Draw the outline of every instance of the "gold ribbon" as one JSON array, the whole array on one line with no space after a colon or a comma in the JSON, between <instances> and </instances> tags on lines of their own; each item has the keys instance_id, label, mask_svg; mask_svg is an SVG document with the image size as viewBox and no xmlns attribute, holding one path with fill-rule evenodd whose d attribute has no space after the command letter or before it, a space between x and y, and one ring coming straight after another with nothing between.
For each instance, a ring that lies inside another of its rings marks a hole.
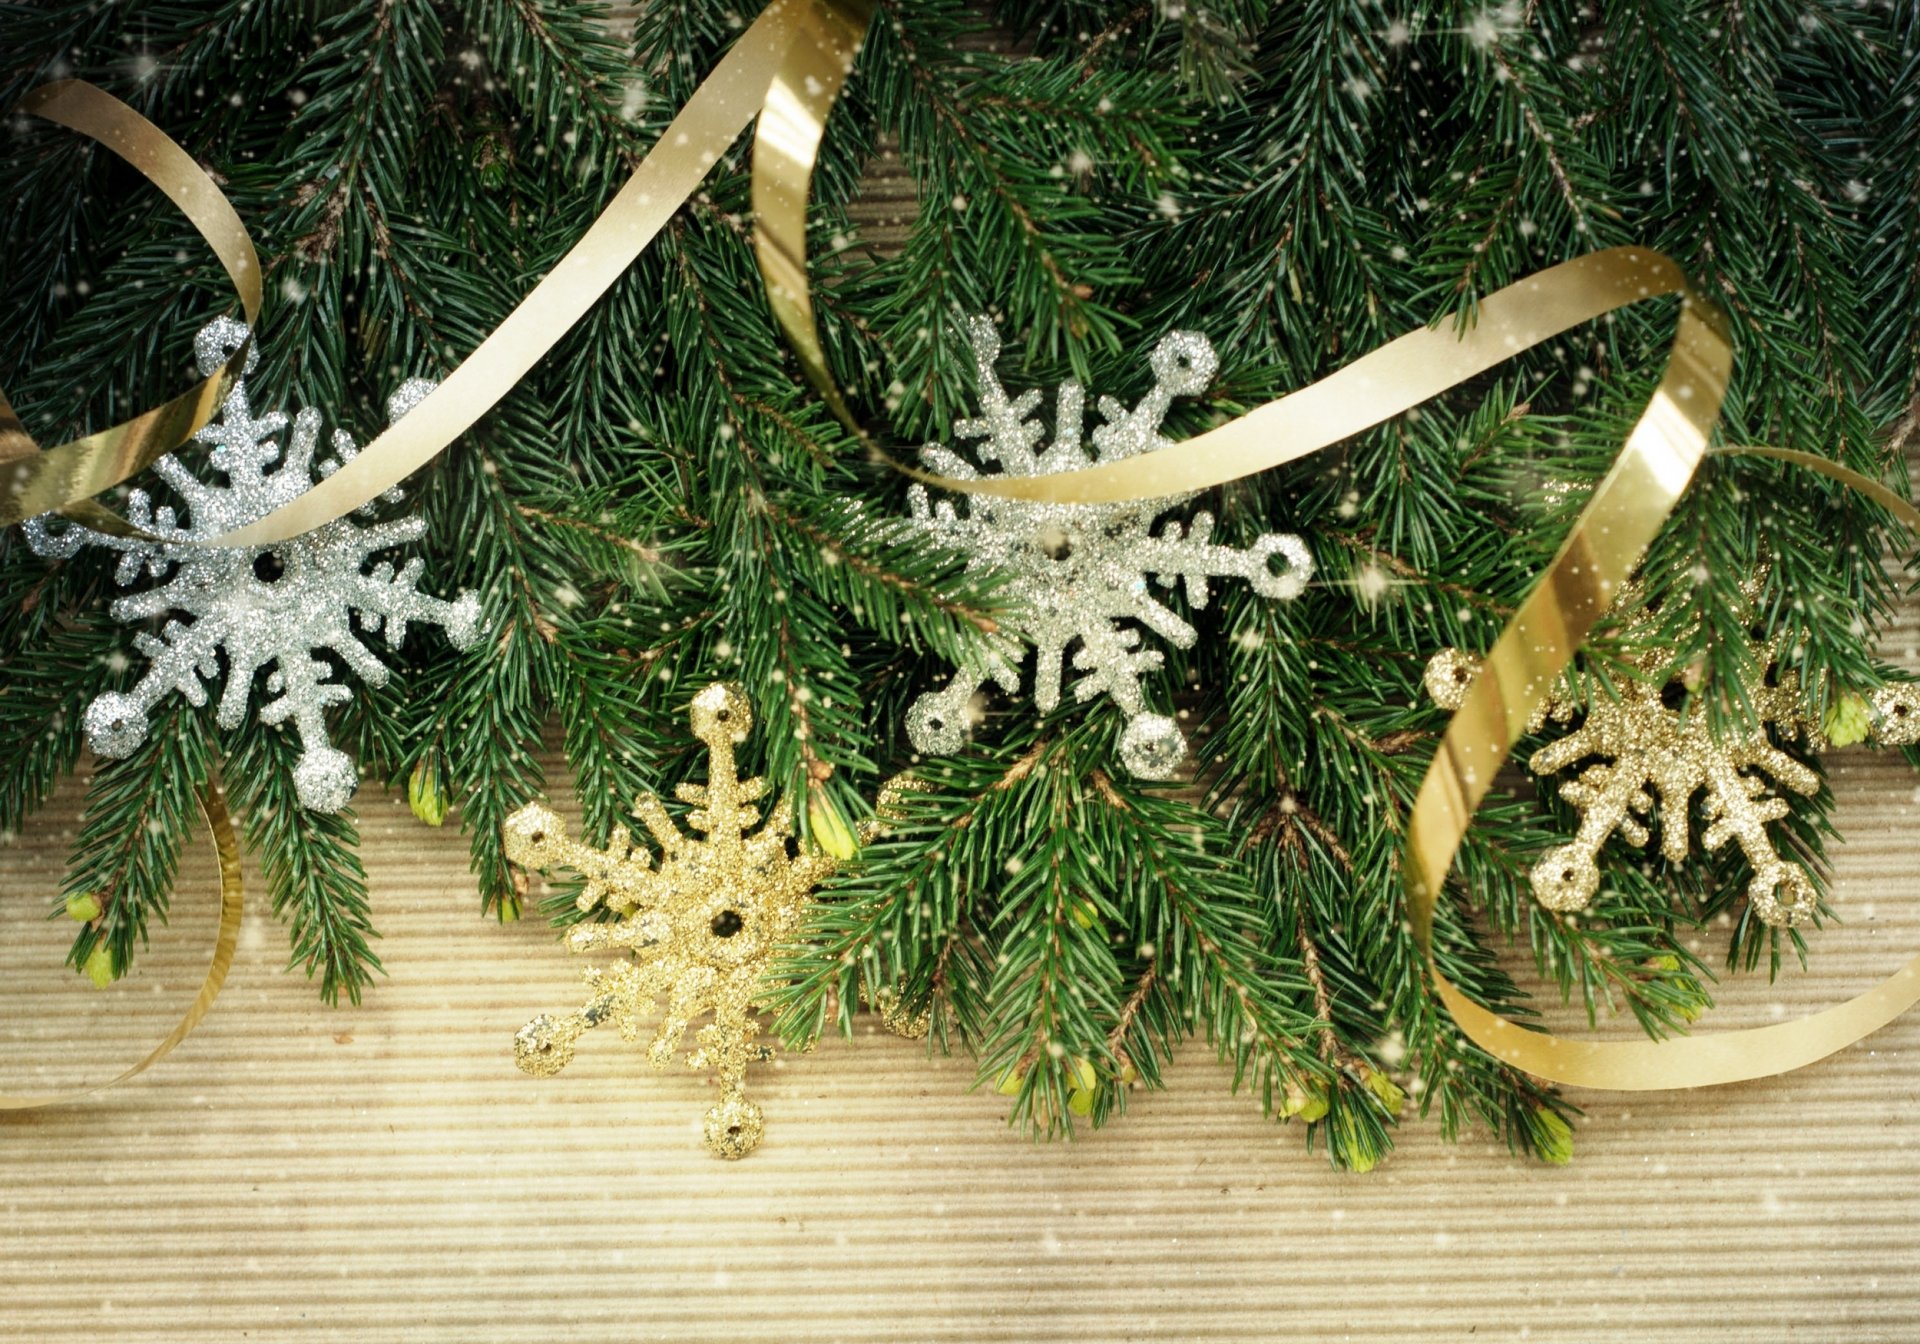
<instances>
[{"instance_id":1,"label":"gold ribbon","mask_svg":"<svg viewBox=\"0 0 1920 1344\"><path fill-rule=\"evenodd\" d=\"M200 796L201 811L214 841L219 869L221 911L213 955L197 994L170 1034L136 1063L109 1079L66 1092L42 1094L0 1094L0 1112L36 1109L69 1103L133 1078L166 1056L198 1025L220 993L235 952L244 909L243 892L238 846L218 776L210 778Z\"/></svg>"},{"instance_id":2,"label":"gold ribbon","mask_svg":"<svg viewBox=\"0 0 1920 1344\"><path fill-rule=\"evenodd\" d=\"M828 0L811 6L771 85L756 129L751 174L755 250L771 307L807 377L839 420L865 441L867 436L829 371L818 334L807 267L807 205L827 119L850 73L872 13L872 0Z\"/></svg>"},{"instance_id":3,"label":"gold ribbon","mask_svg":"<svg viewBox=\"0 0 1920 1344\"><path fill-rule=\"evenodd\" d=\"M217 411L250 352L244 343L220 369L188 392L122 423L48 450L40 450L0 390L0 528L55 509L94 530L121 535L143 534L90 497L119 484L192 437ZM252 326L261 304L261 270L254 247L236 212L212 180L177 143L126 104L89 83L68 80L37 88L24 99L19 108L84 134L116 153L162 190L190 220L222 262Z\"/></svg>"}]
</instances>

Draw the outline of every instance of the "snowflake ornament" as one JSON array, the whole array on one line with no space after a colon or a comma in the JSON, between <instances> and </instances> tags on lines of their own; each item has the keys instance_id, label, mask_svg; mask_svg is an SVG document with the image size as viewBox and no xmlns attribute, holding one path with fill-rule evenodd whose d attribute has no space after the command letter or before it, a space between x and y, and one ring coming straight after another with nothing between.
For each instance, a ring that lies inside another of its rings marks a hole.
<instances>
[{"instance_id":1,"label":"snowflake ornament","mask_svg":"<svg viewBox=\"0 0 1920 1344\"><path fill-rule=\"evenodd\" d=\"M601 850L571 840L561 819L544 805L525 806L505 822L506 855L514 862L534 869L570 868L586 879L577 903L582 912L602 907L621 917L615 922L578 924L567 937L573 952L620 948L633 956L612 968L585 970L589 999L581 1011L561 1017L537 1016L515 1036L515 1061L525 1073L550 1077L571 1061L575 1041L588 1029L612 1021L627 1041L637 1040L643 1015L664 995L667 1005L647 1053L655 1070L669 1066L692 1019L711 1014L686 1062L719 1073L723 1097L705 1116L705 1143L718 1156L737 1160L758 1145L765 1124L761 1109L745 1097L746 1067L773 1054L755 1041L760 1029L752 1008L768 993L763 977L778 947L797 932L815 886L838 866L829 854L788 852L794 815L783 799L756 833L747 834L760 815L751 804L767 791L763 778L739 779L733 751L753 726L750 704L739 687L719 682L698 693L691 706L691 726L710 754L707 786L680 785L677 797L696 806L687 823L706 837L695 841L676 827L655 795L642 795L633 808L661 849L659 864L621 828Z\"/></svg>"},{"instance_id":2,"label":"snowflake ornament","mask_svg":"<svg viewBox=\"0 0 1920 1344\"><path fill-rule=\"evenodd\" d=\"M1634 661L1640 676L1616 686L1619 699L1578 697L1560 686L1533 712L1528 731L1582 719L1575 729L1532 754L1528 768L1540 777L1575 769L1558 790L1582 818L1574 839L1545 853L1529 873L1534 896L1544 908L1562 912L1584 910L1600 887L1599 852L1614 833L1644 848L1657 821L1663 858L1677 865L1690 855L1692 799L1699 795L1704 825L1700 844L1711 853L1731 840L1739 845L1754 872L1746 895L1757 917L1773 926L1800 926L1814 919L1819 896L1807 871L1776 853L1766 826L1789 815L1792 806L1780 791L1811 795L1819 788L1819 775L1775 744L1774 737L1803 740L1814 751L1827 745L1818 723L1808 717L1798 678L1781 670L1782 640L1756 632L1749 645L1758 674L1744 689L1754 712L1752 726L1718 740L1709 732L1705 713L1674 708L1662 672L1673 664L1670 652L1652 648ZM1890 684L1871 695L1872 738L1884 745L1908 745L1920 739L1920 687ZM1429 695L1442 709L1458 709L1480 664L1458 649L1445 649L1431 659L1424 677ZM1622 601L1638 601L1638 589L1627 589Z\"/></svg>"},{"instance_id":3,"label":"snowflake ornament","mask_svg":"<svg viewBox=\"0 0 1920 1344\"><path fill-rule=\"evenodd\" d=\"M326 736L325 707L351 698L349 688L331 680L334 668L315 653L330 649L369 685L385 685L391 670L363 644L356 630L384 634L389 647L400 647L410 622L439 625L456 647L467 648L479 637L482 612L472 592L446 602L415 591L425 562L416 557L399 569L383 560L367 568L370 555L422 537L426 523L418 517L362 526L340 518L286 542L251 548L212 548L191 544L248 524L298 497L357 454L351 436L335 429L331 457L315 463L321 413L309 407L293 417L284 452L276 438L290 426L285 413L253 414L243 378L235 380L216 420L194 437L211 448L208 461L229 480L225 488L205 484L169 455L153 466L185 504L185 520L138 489L128 497L128 518L158 541L115 537L43 517L24 525L30 546L40 555L65 559L89 544L122 552L115 580L128 588L144 573L161 585L118 598L109 609L114 619L130 623L173 612L157 636L142 630L134 641L150 665L130 692L105 692L88 705L83 720L90 747L104 757L126 756L146 739L151 709L173 691L200 707L226 661L225 682L216 717L224 729L244 721L256 671L270 667L260 722L292 721L304 748L293 775L299 800L315 811L335 812L347 805L357 784L357 768ZM222 318L199 331L194 350L203 375L216 371L248 335L245 323ZM432 381L409 380L387 402L389 418L396 421L434 389ZM258 351L249 353L245 372L255 369Z\"/></svg>"},{"instance_id":4,"label":"snowflake ornament","mask_svg":"<svg viewBox=\"0 0 1920 1344\"><path fill-rule=\"evenodd\" d=\"M1169 588L1184 579L1191 607L1205 608L1210 577L1242 577L1263 597L1290 599L1303 591L1314 569L1311 553L1295 534L1265 533L1244 551L1212 544L1213 517L1203 510L1186 526L1172 520L1154 535L1157 516L1192 495L1110 504L1060 504L972 495L963 516L953 502L931 503L926 488L915 484L908 495L914 523L927 535L969 556L969 569L995 568L1011 576L1008 589L1035 648L1034 702L1043 713L1058 706L1069 647L1077 702L1106 694L1130 716L1119 746L1122 762L1136 776L1160 780L1171 776L1186 755L1187 741L1171 717L1149 710L1140 675L1163 666L1163 653L1142 646L1142 627L1180 648L1193 647L1195 627L1149 592L1148 575ZM1075 380L1058 387L1053 443L1041 449L1045 428L1033 417L1042 397L1036 390L1010 400L993 369L1001 341L988 318L974 317L968 327L978 372L982 415L955 422L955 438L983 440L977 454L1009 476L1030 477L1068 471L1172 446L1159 430L1173 397L1202 393L1217 369L1217 356L1203 335L1177 331L1162 338L1149 357L1156 385L1131 411L1111 396L1097 403L1104 421L1091 432L1092 453L1082 447L1085 392ZM964 742L972 697L989 678L1011 694L1020 690L1020 671L1006 658L988 655L960 666L948 687L921 695L908 710L907 729L915 749L932 755L957 751ZM920 454L928 469L955 479L979 479L975 466L945 446L929 445Z\"/></svg>"}]
</instances>

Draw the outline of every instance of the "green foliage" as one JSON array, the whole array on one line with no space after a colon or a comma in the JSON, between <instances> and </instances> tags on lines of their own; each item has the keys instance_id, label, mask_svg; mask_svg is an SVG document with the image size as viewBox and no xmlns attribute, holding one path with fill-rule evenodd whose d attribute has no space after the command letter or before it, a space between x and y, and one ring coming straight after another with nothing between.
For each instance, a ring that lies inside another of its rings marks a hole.
<instances>
[{"instance_id":1,"label":"green foliage","mask_svg":"<svg viewBox=\"0 0 1920 1344\"><path fill-rule=\"evenodd\" d=\"M905 706L951 664L1017 644L1021 623L996 582L899 528L904 496L808 391L768 314L750 247L743 149L521 386L408 489L428 521L428 586L480 592L490 628L466 654L428 636L388 655L402 674L342 709L337 733L369 779L411 784L417 813L464 827L483 904L510 917L521 899L498 823L543 786L540 758L557 745L579 785L591 839L691 768L685 701L714 677L739 679L756 697L758 767L804 816L863 817L882 779L911 764L920 781L790 952L779 1025L794 1040L844 1025L876 989L931 1007L937 1043L973 1050L1019 1126L1044 1134L1113 1118L1188 1036L1203 1035L1269 1114L1301 1123L1341 1166L1372 1168L1406 1106L1557 1162L1571 1152L1570 1106L1464 1041L1431 996L1399 902L1400 829L1444 718L1419 692L1420 668L1439 646L1488 647L1609 462L1662 367L1673 305L1649 304L1569 336L1302 465L1211 493L1225 538L1296 529L1315 550L1317 584L1285 605L1227 584L1165 676L1199 738L1200 790L1181 795L1129 781L1113 755L1118 716L1104 704L1035 723L1024 701L998 701L967 753L914 763L899 730ZM1009 387L1080 377L1101 393L1138 395L1151 340L1175 325L1209 334L1225 366L1213 392L1174 415L1187 432L1317 378L1405 329L1470 317L1480 297L1542 266L1621 240L1668 250L1730 311L1739 347L1726 439L1785 443L1902 481L1897 423L1920 385L1920 9L1807 4L1478 7L1427 0L1395 14L1356 0L1191 0L1179 6L1068 0L883 0L817 174L812 246L827 356L852 401L899 444L941 436L974 396L954 319L987 310L1006 333ZM52 0L0 6L0 103L65 72L123 94L222 176L269 265L256 392L364 432L399 379L453 368L571 246L739 30L739 8L713 0L648 4L629 38L581 0L339 0L290 3ZM183 385L192 331L225 303L218 266L157 193L76 136L15 117L3 149L0 384L47 443L144 408ZM1525 875L1569 820L1554 798L1499 792L1475 822L1437 928L1442 968L1473 999L1524 1019L1530 1006L1496 953L1506 942L1590 1017L1625 1010L1653 1035L1682 1030L1706 1007L1709 976L1684 941L1725 911L1734 967L1807 951L1746 917L1738 855L1670 869L1616 845L1601 897L1577 919L1541 910ZM1739 585L1766 564L1758 619L1785 632L1815 710L1884 681L1871 646L1892 598L1880 510L1777 463L1712 460L1644 567L1675 664L1697 664L1712 723L1739 723L1750 656ZM286 731L250 723L217 739L201 713L172 702L139 753L96 769L67 894L96 899L73 961L123 971L166 899L198 785L219 754L301 965L329 1000L372 983L374 915L348 817L314 818L289 804ZM20 827L81 756L80 708L132 674L99 556L48 565L10 535L0 555L0 831ZM855 201L865 166L896 154L919 205L895 227ZM1777 829L1783 850L1817 861L1825 795ZM1588 652L1590 670L1630 676L1617 631Z\"/></svg>"}]
</instances>

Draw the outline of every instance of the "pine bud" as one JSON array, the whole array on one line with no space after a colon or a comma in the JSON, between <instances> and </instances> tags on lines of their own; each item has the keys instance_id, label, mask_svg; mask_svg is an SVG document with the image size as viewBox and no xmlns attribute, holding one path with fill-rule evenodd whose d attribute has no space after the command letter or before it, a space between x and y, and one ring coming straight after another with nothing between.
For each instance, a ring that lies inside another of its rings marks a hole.
<instances>
[{"instance_id":1,"label":"pine bud","mask_svg":"<svg viewBox=\"0 0 1920 1344\"><path fill-rule=\"evenodd\" d=\"M1573 1136L1570 1124L1559 1113L1546 1109L1535 1111L1533 1118L1535 1148L1542 1160L1554 1165L1567 1165L1573 1157Z\"/></svg>"},{"instance_id":2,"label":"pine bud","mask_svg":"<svg viewBox=\"0 0 1920 1344\"><path fill-rule=\"evenodd\" d=\"M826 854L843 861L853 858L859 847L854 832L830 797L822 790L811 791L807 813L810 834L813 840Z\"/></svg>"},{"instance_id":3,"label":"pine bud","mask_svg":"<svg viewBox=\"0 0 1920 1344\"><path fill-rule=\"evenodd\" d=\"M1328 1113L1329 1103L1326 1093L1315 1086L1290 1080L1284 1086L1278 1113L1281 1118L1298 1118L1310 1123L1320 1120Z\"/></svg>"},{"instance_id":4,"label":"pine bud","mask_svg":"<svg viewBox=\"0 0 1920 1344\"><path fill-rule=\"evenodd\" d=\"M1377 1165L1384 1154L1369 1148L1365 1149L1357 1148L1343 1153L1347 1169L1355 1174L1364 1175L1371 1172Z\"/></svg>"},{"instance_id":5,"label":"pine bud","mask_svg":"<svg viewBox=\"0 0 1920 1344\"><path fill-rule=\"evenodd\" d=\"M102 907L96 893L86 892L67 897L65 903L65 911L68 917L75 921L85 923L99 918L102 912Z\"/></svg>"},{"instance_id":6,"label":"pine bud","mask_svg":"<svg viewBox=\"0 0 1920 1344\"><path fill-rule=\"evenodd\" d=\"M1683 998L1676 1003L1674 1010L1681 1019L1690 1023L1698 1020L1708 1003L1705 997L1696 990L1690 997ZM1647 960L1646 965L1652 970L1669 973L1679 971L1681 964L1679 958L1671 954L1661 954Z\"/></svg>"},{"instance_id":7,"label":"pine bud","mask_svg":"<svg viewBox=\"0 0 1920 1344\"><path fill-rule=\"evenodd\" d=\"M1872 709L1865 697L1848 690L1829 699L1822 718L1822 732L1832 746L1841 747L1853 745L1865 740L1872 728L1873 720Z\"/></svg>"},{"instance_id":8,"label":"pine bud","mask_svg":"<svg viewBox=\"0 0 1920 1344\"><path fill-rule=\"evenodd\" d=\"M410 809L417 818L429 826L438 827L443 824L448 808L438 751L429 751L418 760L410 773L408 783L408 798Z\"/></svg>"},{"instance_id":9,"label":"pine bud","mask_svg":"<svg viewBox=\"0 0 1920 1344\"><path fill-rule=\"evenodd\" d=\"M1383 1071L1368 1069L1365 1079L1366 1085L1390 1114L1398 1115L1405 1102L1405 1093Z\"/></svg>"},{"instance_id":10,"label":"pine bud","mask_svg":"<svg viewBox=\"0 0 1920 1344\"><path fill-rule=\"evenodd\" d=\"M1084 1117L1091 1115L1097 1090L1097 1074L1091 1062L1083 1058L1075 1057L1070 1062L1070 1071L1073 1082L1067 1101L1067 1109L1071 1114Z\"/></svg>"},{"instance_id":11,"label":"pine bud","mask_svg":"<svg viewBox=\"0 0 1920 1344\"><path fill-rule=\"evenodd\" d=\"M117 977L112 955L104 941L96 944L84 962L82 969L96 988L105 988Z\"/></svg>"}]
</instances>

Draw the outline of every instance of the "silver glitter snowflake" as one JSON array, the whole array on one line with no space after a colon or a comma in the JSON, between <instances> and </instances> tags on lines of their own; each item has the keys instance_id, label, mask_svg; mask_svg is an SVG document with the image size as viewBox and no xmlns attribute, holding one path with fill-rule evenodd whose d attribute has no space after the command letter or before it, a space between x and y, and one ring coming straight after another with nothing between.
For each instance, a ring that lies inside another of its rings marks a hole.
<instances>
[{"instance_id":1,"label":"silver glitter snowflake","mask_svg":"<svg viewBox=\"0 0 1920 1344\"><path fill-rule=\"evenodd\" d=\"M1311 555L1299 536L1265 533L1243 552L1211 543L1213 517L1203 510L1186 526L1170 520L1157 536L1151 531L1158 515L1191 495L1113 504L1058 504L972 496L963 516L952 502L931 503L924 487L913 486L909 500L915 524L930 536L971 556L969 568L995 568L1013 575L1009 588L1036 651L1034 699L1043 712L1058 706L1070 644L1076 701L1107 694L1131 717L1119 747L1126 768L1142 778L1169 778L1186 755L1187 741L1171 717L1149 710L1139 676L1164 664L1161 651L1141 647L1141 626L1182 649L1194 645L1196 629L1149 592L1148 574L1168 588L1184 579L1192 608L1205 608L1210 577L1245 578L1263 597L1292 598L1302 592L1314 569ZM1072 379L1058 388L1053 443L1040 450L1045 427L1032 417L1042 398L1037 390L1010 400L993 369L1001 342L990 320L976 316L968 328L977 365L982 415L955 422L955 438L984 440L977 453L1010 476L1031 477L1076 469L1172 446L1159 430L1173 397L1202 393L1218 367L1210 342L1196 333L1174 332L1161 339L1149 358L1157 383L1133 410L1106 396L1097 405L1105 423L1092 430L1092 454L1082 447L1085 393ZM1020 673L1009 660L990 655L959 667L948 687L924 694L910 707L906 725L915 748L931 754L953 752L963 744L972 698L989 678L1011 693L1020 690ZM955 479L976 479L982 473L946 446L930 445L921 451L928 469Z\"/></svg>"},{"instance_id":2,"label":"silver glitter snowflake","mask_svg":"<svg viewBox=\"0 0 1920 1344\"><path fill-rule=\"evenodd\" d=\"M361 642L353 622L398 648L410 622L440 625L457 647L469 647L481 633L480 605L471 592L449 603L415 591L424 563L416 557L399 569L385 559L367 568L368 556L423 536L426 523L418 517L360 526L340 518L284 543L251 548L209 548L188 543L245 526L304 493L357 454L352 438L342 430L332 432L333 457L314 462L322 416L310 407L293 418L284 453L275 438L290 425L285 413L253 414L243 380L236 379L219 415L195 437L212 448L207 461L230 482L224 489L201 482L171 455L153 467L185 503L187 519L136 489L128 499L128 518L160 541L117 538L45 517L25 524L30 545L43 556L67 557L86 544L119 550L117 582L127 588L144 572L163 584L116 599L110 614L128 623L175 612L157 635L142 630L134 643L151 663L130 692L105 692L89 704L83 722L91 748L104 757L126 756L147 738L150 709L175 690L199 707L227 662L216 720L229 730L243 722L256 672L270 666L258 719L267 725L292 720L304 749L294 774L297 794L306 807L329 813L346 806L358 782L353 760L328 742L324 709L351 696L316 651L331 650L368 684L385 685L391 670ZM222 318L199 331L194 350L203 375L215 371L247 336L245 324ZM433 382L415 379L404 384L387 402L389 418L397 420L433 390Z\"/></svg>"}]
</instances>

